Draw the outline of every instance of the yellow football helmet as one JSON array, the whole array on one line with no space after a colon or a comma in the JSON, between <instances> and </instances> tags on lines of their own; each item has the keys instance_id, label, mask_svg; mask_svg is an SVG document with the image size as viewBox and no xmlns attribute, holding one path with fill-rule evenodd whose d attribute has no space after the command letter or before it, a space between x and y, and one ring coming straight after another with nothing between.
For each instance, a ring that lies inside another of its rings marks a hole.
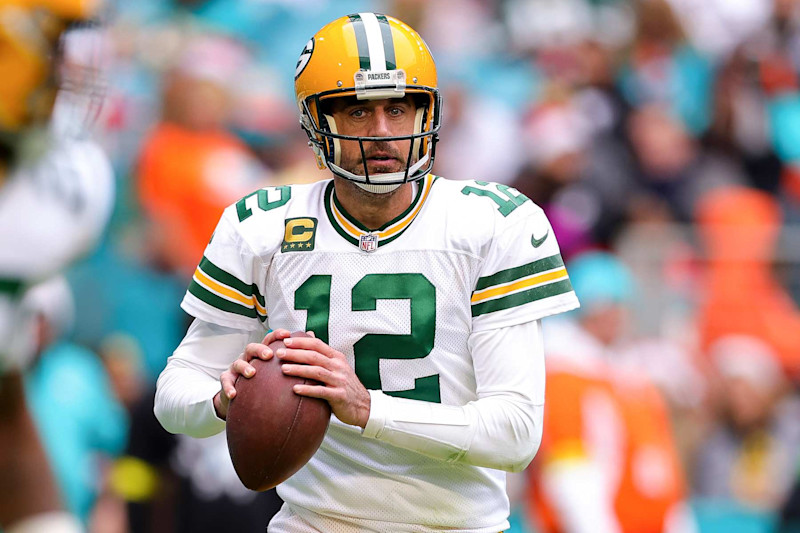
<instances>
[{"instance_id":1,"label":"yellow football helmet","mask_svg":"<svg viewBox=\"0 0 800 533\"><path fill-rule=\"evenodd\" d=\"M357 183L374 192L385 192L405 182L422 178L432 170L441 117L441 98L437 82L436 66L427 45L415 30L393 17L372 13L358 13L339 18L320 29L305 46L297 63L295 75L296 100L300 111L300 123L306 132L320 168L329 168L334 174ZM414 131L411 135L391 137L358 137L338 134L333 117L324 111L323 100L354 95L360 99L402 98L407 94L419 95ZM364 175L357 175L340 167L340 144L342 140L359 142L363 154L364 141L411 140L405 171L370 175L364 162Z\"/></svg>"},{"instance_id":2,"label":"yellow football helmet","mask_svg":"<svg viewBox=\"0 0 800 533\"><path fill-rule=\"evenodd\" d=\"M101 0L0 0L0 146L7 157L20 133L32 126L40 125L48 120L52 111L57 87L54 64L61 36L71 23L87 20L96 10Z\"/></svg>"}]
</instances>

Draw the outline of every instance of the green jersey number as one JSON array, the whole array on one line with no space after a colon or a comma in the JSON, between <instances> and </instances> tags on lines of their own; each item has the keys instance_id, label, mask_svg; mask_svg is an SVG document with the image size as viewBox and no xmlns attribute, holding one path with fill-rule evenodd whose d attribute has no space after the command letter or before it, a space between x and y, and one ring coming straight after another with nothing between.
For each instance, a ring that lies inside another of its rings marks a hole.
<instances>
[{"instance_id":1,"label":"green jersey number","mask_svg":"<svg viewBox=\"0 0 800 533\"><path fill-rule=\"evenodd\" d=\"M436 312L436 293L434 285L422 274L403 273L399 274L367 274L352 288L352 311L376 311L378 300L409 300L411 313L411 334L366 334L354 344L355 364L355 373L367 389L381 389L380 359L416 359L426 357L433 349L435 334ZM306 330L313 331L316 337L328 343L329 334L331 275L312 275L295 291L295 309L307 311ZM416 378L414 389L398 391L383 391L388 395L437 403L441 402L439 374Z\"/></svg>"},{"instance_id":2,"label":"green jersey number","mask_svg":"<svg viewBox=\"0 0 800 533\"><path fill-rule=\"evenodd\" d=\"M259 209L266 211L279 207L287 203L291 197L291 187L287 185L268 187L255 191L241 198L236 204L236 208L239 222L243 222L253 214L252 209L248 207L246 203L249 198L253 196L257 196L257 204ZM278 198L273 200L269 199L271 191L273 195L277 191Z\"/></svg>"},{"instance_id":3,"label":"green jersey number","mask_svg":"<svg viewBox=\"0 0 800 533\"><path fill-rule=\"evenodd\" d=\"M483 187L491 187L497 190L497 193L488 188L480 188L471 186L467 186L461 189L462 194L466 195L475 194L473 195L488 197L498 205L498 211L505 217L507 216L518 207L529 200L525 195L506 185L500 184L491 184L487 182L479 181L474 182Z\"/></svg>"}]
</instances>

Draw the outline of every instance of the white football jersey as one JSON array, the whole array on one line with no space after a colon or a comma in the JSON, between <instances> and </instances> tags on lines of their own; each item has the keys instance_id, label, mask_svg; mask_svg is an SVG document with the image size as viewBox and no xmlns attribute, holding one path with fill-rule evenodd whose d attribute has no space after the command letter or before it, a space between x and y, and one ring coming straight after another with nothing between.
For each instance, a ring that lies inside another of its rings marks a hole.
<instances>
[{"instance_id":1,"label":"white football jersey","mask_svg":"<svg viewBox=\"0 0 800 533\"><path fill-rule=\"evenodd\" d=\"M366 388L401 397L458 406L477 400L476 379L467 340L472 332L520 324L578 307L551 226L541 209L511 187L487 182L447 180L430 174L418 184L413 203L405 212L376 231L368 231L345 211L335 197L332 180L303 185L264 188L240 200L225 211L183 301L182 308L201 320L239 329L265 330L269 327L311 331L345 355ZM365 525L384 523L429 525L467 531L496 531L509 515L504 471L440 461L361 436L360 428L341 423L334 417L321 447L308 464L278 488L279 495L297 511L308 510L330 517L355 517ZM498 349L497 364L503 364L503 349ZM398 526L395 531L425 530Z\"/></svg>"},{"instance_id":2,"label":"white football jersey","mask_svg":"<svg viewBox=\"0 0 800 533\"><path fill-rule=\"evenodd\" d=\"M81 255L87 253L101 234L110 215L114 198L114 180L110 162L97 145L90 141L64 138L58 140L37 163L18 167L0 188L0 369L6 365L19 366L28 355L27 317L19 316L20 296L27 286L45 279L59 271Z\"/></svg>"}]
</instances>

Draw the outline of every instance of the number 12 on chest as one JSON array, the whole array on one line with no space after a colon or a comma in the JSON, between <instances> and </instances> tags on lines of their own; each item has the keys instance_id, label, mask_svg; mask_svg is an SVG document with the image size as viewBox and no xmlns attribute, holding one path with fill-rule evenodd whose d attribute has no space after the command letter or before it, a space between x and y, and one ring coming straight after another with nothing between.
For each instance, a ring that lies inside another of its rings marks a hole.
<instances>
[{"instance_id":1,"label":"number 12 on chest","mask_svg":"<svg viewBox=\"0 0 800 533\"><path fill-rule=\"evenodd\" d=\"M355 368L356 375L367 389L382 390L380 371L380 359L400 360L426 358L434 348L436 313L436 288L424 275L417 273L399 273L394 274L367 274L354 285L351 295L352 312L376 311L378 300L409 300L411 325L410 334L384 334L372 333L366 334L354 344ZM311 275L295 292L294 309L307 311L306 328L325 343L329 343L330 304L332 275ZM388 395L437 403L441 402L439 374L415 378L415 385L413 389L398 391L383 391Z\"/></svg>"}]
</instances>

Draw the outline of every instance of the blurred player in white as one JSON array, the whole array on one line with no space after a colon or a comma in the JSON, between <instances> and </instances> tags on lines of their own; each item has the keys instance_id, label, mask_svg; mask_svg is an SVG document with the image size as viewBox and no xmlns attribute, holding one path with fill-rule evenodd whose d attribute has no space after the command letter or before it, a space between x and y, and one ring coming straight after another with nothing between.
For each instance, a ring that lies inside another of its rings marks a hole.
<instances>
[{"instance_id":1,"label":"blurred player in white","mask_svg":"<svg viewBox=\"0 0 800 533\"><path fill-rule=\"evenodd\" d=\"M548 220L541 209L512 188L483 181L453 181L430 174L442 111L435 65L423 38L404 23L384 15L363 12L337 19L320 30L307 44L296 66L295 85L301 120L321 168L330 169L334 178L312 184L264 188L226 208L181 306L196 319L159 378L154 412L167 430L202 437L223 431L236 376L253 376L252 358L280 357L285 373L317 379L321 386L296 386L295 393L327 399L335 415L322 445L311 461L277 490L286 503L269 525L269 532L446 531L495 533L509 526L504 471L521 471L535 456L541 437L544 396L544 366L540 319L578 306ZM264 345L279 337L289 349L275 355ZM312 331L314 338L286 338L294 330Z\"/></svg>"},{"instance_id":2,"label":"blurred player in white","mask_svg":"<svg viewBox=\"0 0 800 533\"><path fill-rule=\"evenodd\" d=\"M57 93L56 66L66 30L74 23L84 21L95 12L97 2L85 0L0 0L0 495L0 526L9 533L46 531L56 533L80 531L80 525L63 510L54 480L24 400L22 374L35 346L33 323L20 306L21 297L29 286L47 278L90 250L107 222L113 202L113 176L108 160L94 143L77 135L79 128L66 127L79 110L66 96L61 106L62 128L52 127L50 119ZM92 85L88 68L78 79L70 78L70 90L79 90Z\"/></svg>"}]
</instances>

